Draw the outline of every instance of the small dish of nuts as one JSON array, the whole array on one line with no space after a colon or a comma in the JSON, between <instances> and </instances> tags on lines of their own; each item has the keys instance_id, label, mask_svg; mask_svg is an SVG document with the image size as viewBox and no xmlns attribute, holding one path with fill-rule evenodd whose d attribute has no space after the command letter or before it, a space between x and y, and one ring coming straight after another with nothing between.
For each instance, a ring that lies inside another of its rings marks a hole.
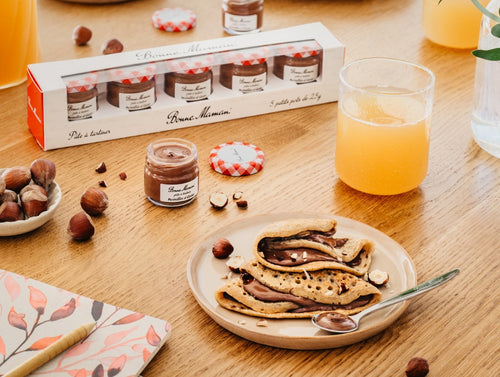
<instances>
[{"instance_id":1,"label":"small dish of nuts","mask_svg":"<svg viewBox=\"0 0 500 377\"><path fill-rule=\"evenodd\" d=\"M55 210L59 206L62 196L61 190L59 186L53 179L55 175L55 167L50 161L41 159L33 162L31 168L22 167L22 166L0 169L0 236L11 236L23 234L34 230L45 224L49 220L53 217ZM32 175L31 170L36 172ZM49 173L46 172L50 170L54 170ZM42 174L38 175L39 170Z\"/></svg>"}]
</instances>

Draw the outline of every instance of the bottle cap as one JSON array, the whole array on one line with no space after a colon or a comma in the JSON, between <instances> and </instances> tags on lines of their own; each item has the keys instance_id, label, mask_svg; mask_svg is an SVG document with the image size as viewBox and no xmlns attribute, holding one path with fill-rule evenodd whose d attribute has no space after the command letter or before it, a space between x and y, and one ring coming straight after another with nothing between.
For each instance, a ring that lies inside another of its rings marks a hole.
<instances>
[{"instance_id":1,"label":"bottle cap","mask_svg":"<svg viewBox=\"0 0 500 377\"><path fill-rule=\"evenodd\" d=\"M260 64L264 63L270 55L270 48L263 46L255 48L230 51L225 54L225 59L227 63L231 63L244 66Z\"/></svg>"},{"instance_id":2,"label":"bottle cap","mask_svg":"<svg viewBox=\"0 0 500 377\"><path fill-rule=\"evenodd\" d=\"M241 142L231 142L221 144L216 147L210 152L209 159L211 167L217 172L225 175L234 176L241 176L254 174L262 170L264 163L264 154L261 149L252 144Z\"/></svg>"},{"instance_id":3,"label":"bottle cap","mask_svg":"<svg viewBox=\"0 0 500 377\"><path fill-rule=\"evenodd\" d=\"M196 14L191 10L178 7L174 8L164 8L157 11L153 14L152 19L153 25L158 29L171 32L175 32L184 31L188 30L192 28L196 25Z\"/></svg>"},{"instance_id":4,"label":"bottle cap","mask_svg":"<svg viewBox=\"0 0 500 377\"><path fill-rule=\"evenodd\" d=\"M279 46L278 50L281 55L285 55L291 57L305 58L307 57L319 55L322 49L320 45L316 41L312 40L306 40L308 41L303 41L291 43L287 43Z\"/></svg>"},{"instance_id":5,"label":"bottle cap","mask_svg":"<svg viewBox=\"0 0 500 377\"><path fill-rule=\"evenodd\" d=\"M156 65L153 63L147 63L149 64L141 65L127 66L114 69L108 71L109 77L110 80L120 82L124 84L132 84L144 82L150 80L155 76L156 72Z\"/></svg>"},{"instance_id":6,"label":"bottle cap","mask_svg":"<svg viewBox=\"0 0 500 377\"><path fill-rule=\"evenodd\" d=\"M97 84L97 80L98 76L96 71L84 74L71 76L64 78L65 86L66 84L67 93L71 93L84 92L93 89Z\"/></svg>"},{"instance_id":7,"label":"bottle cap","mask_svg":"<svg viewBox=\"0 0 500 377\"><path fill-rule=\"evenodd\" d=\"M203 55L181 59L169 60L166 63L168 68L170 72L175 72L179 73L192 74L202 73L210 70L214 62L214 57L210 54Z\"/></svg>"}]
</instances>

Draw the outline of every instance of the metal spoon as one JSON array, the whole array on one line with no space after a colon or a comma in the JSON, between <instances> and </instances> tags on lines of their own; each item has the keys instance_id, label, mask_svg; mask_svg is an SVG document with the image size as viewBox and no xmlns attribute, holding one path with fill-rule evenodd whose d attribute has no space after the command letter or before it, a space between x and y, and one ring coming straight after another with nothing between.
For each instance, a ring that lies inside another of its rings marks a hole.
<instances>
[{"instance_id":1,"label":"metal spoon","mask_svg":"<svg viewBox=\"0 0 500 377\"><path fill-rule=\"evenodd\" d=\"M332 311L319 313L312 317L312 323L317 327L328 332L340 334L354 331L358 329L360 319L365 316L373 312L408 299L421 294L443 284L458 274L460 270L458 268L414 287L395 296L384 301L378 303L352 316L348 316L338 313Z\"/></svg>"}]
</instances>

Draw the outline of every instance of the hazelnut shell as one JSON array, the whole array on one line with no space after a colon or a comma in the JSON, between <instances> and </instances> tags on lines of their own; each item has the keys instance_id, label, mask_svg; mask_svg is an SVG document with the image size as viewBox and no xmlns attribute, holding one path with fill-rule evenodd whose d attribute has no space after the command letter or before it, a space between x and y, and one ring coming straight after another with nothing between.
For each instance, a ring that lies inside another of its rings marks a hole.
<instances>
[{"instance_id":1,"label":"hazelnut shell","mask_svg":"<svg viewBox=\"0 0 500 377\"><path fill-rule=\"evenodd\" d=\"M84 241L90 239L94 234L95 228L91 219L86 213L82 211L76 214L70 219L67 230L68 234L74 239L80 241Z\"/></svg>"},{"instance_id":2,"label":"hazelnut shell","mask_svg":"<svg viewBox=\"0 0 500 377\"><path fill-rule=\"evenodd\" d=\"M0 205L0 222L11 222L21 220L25 219L21 208L18 204L14 202L6 201Z\"/></svg>"},{"instance_id":3,"label":"hazelnut shell","mask_svg":"<svg viewBox=\"0 0 500 377\"><path fill-rule=\"evenodd\" d=\"M102 214L108 206L109 202L108 197L106 193L100 189L95 187L91 187L84 192L81 197L80 203L83 210L90 215L94 216Z\"/></svg>"},{"instance_id":4,"label":"hazelnut shell","mask_svg":"<svg viewBox=\"0 0 500 377\"><path fill-rule=\"evenodd\" d=\"M3 172L2 176L5 182L5 187L18 193L22 188L30 183L31 179L31 174L30 169L20 166L12 167L7 169Z\"/></svg>"},{"instance_id":5,"label":"hazelnut shell","mask_svg":"<svg viewBox=\"0 0 500 377\"><path fill-rule=\"evenodd\" d=\"M41 213L47 210L48 206L48 198L45 194L38 190L34 189L23 192L21 196L21 203L24 213L27 218L37 216Z\"/></svg>"},{"instance_id":6,"label":"hazelnut shell","mask_svg":"<svg viewBox=\"0 0 500 377\"><path fill-rule=\"evenodd\" d=\"M229 257L232 252L233 252L234 248L230 241L225 238L219 238L214 244L212 248L212 252L215 257L219 259L224 259Z\"/></svg>"},{"instance_id":7,"label":"hazelnut shell","mask_svg":"<svg viewBox=\"0 0 500 377\"><path fill-rule=\"evenodd\" d=\"M44 159L38 159L33 161L30 167L31 176L34 182L43 187L46 191L50 185L54 181L56 174L56 168L55 164L51 161Z\"/></svg>"}]
</instances>

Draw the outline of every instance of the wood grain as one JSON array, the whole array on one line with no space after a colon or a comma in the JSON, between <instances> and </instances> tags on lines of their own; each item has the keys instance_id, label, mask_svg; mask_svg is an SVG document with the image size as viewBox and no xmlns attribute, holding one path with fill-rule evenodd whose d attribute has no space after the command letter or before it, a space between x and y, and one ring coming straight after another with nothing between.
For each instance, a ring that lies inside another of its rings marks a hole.
<instances>
[{"instance_id":1,"label":"wood grain","mask_svg":"<svg viewBox=\"0 0 500 377\"><path fill-rule=\"evenodd\" d=\"M413 61L429 67L436 75L429 172L419 188L403 195L383 197L366 195L349 188L338 179L334 167L334 155L337 103L331 103L307 108L45 152L37 146L26 125L26 84L0 91L0 167L29 164L40 156L56 162L58 180L64 197L54 219L30 234L0 239L0 267L105 302L169 320L174 328L172 337L144 372L144 376L302 376L309 375L362 376L402 376L408 360L417 355L428 359L432 376L493 376L500 368L500 300L498 247L500 243L500 161L480 149L472 139L470 128L475 61L469 51L442 48L424 39L420 26L421 0L265 0L264 31L321 20L346 46L346 62L369 56L391 56ZM336 214L363 222L391 236L407 250L416 264L419 283L456 267L462 268L459 276L440 289L413 299L404 315L390 328L361 343L338 349L319 351L290 351L255 344L237 337L217 325L202 311L191 294L186 277L186 263L193 249L207 234L238 219L264 213L292 211ZM99 55L101 43L110 38L119 38L128 50L223 37L219 0L140 0L108 5L77 4L52 0L38 0L42 58L47 61ZM200 158L200 194L190 206L171 210L152 206L144 196L142 171L146 148L151 141L164 136L185 138L197 144ZM265 169L252 177L232 178L213 172L208 165L208 154L213 147L229 139L256 143L266 154ZM65 231L70 217L79 210L79 199L84 190L105 178L110 205L104 216L95 219L96 235L87 243L72 242ZM166 6L188 6L198 14L198 26L185 33L166 33L153 29L150 19L153 11ZM217 213L209 207L208 196L215 189L230 193L242 189L250 205L244 212L232 205ZM77 23L90 27L95 35L87 47L76 47L70 36ZM109 170L100 176L93 170L103 160ZM128 179L122 182L117 174L125 170Z\"/></svg>"}]
</instances>

